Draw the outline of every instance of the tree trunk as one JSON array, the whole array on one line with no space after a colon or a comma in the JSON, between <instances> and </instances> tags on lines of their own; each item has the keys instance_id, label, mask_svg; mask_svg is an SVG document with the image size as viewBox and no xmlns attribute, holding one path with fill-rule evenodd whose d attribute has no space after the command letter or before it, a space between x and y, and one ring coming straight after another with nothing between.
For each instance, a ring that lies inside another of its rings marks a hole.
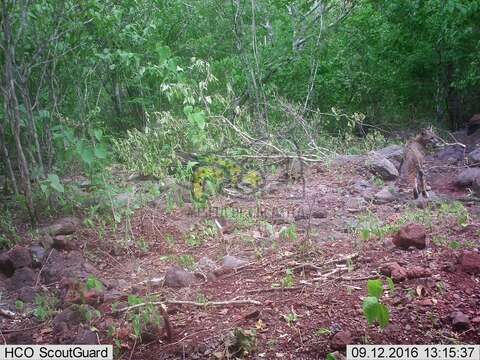
<instances>
[{"instance_id":1,"label":"tree trunk","mask_svg":"<svg viewBox=\"0 0 480 360\"><path fill-rule=\"evenodd\" d=\"M30 179L29 169L21 141L21 117L19 111L19 105L15 85L15 80L13 68L15 63L14 59L15 55L15 51L14 44L12 40L12 33L7 1L3 0L2 12L3 18L2 26L4 41L4 55L5 93L7 109L6 114L10 121L13 132L17 154L17 162L20 173L24 195L26 200L27 207L32 223L36 223L36 216L33 202L33 198Z\"/></svg>"},{"instance_id":2,"label":"tree trunk","mask_svg":"<svg viewBox=\"0 0 480 360\"><path fill-rule=\"evenodd\" d=\"M4 160L5 165L7 169L8 174L14 192L17 196L18 192L18 188L14 172L12 167L11 160L9 156L9 152L6 143L4 129L2 124L0 124L0 138L1 148ZM6 107L6 100L5 102L5 109Z\"/></svg>"}]
</instances>

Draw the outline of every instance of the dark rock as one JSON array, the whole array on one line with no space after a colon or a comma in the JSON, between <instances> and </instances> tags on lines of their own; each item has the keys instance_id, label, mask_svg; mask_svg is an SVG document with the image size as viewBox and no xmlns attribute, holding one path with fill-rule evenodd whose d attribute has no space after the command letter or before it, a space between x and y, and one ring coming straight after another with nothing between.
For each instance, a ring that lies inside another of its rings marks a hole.
<instances>
[{"instance_id":1,"label":"dark rock","mask_svg":"<svg viewBox=\"0 0 480 360\"><path fill-rule=\"evenodd\" d=\"M41 275L44 283L49 284L60 281L63 277L71 277L86 280L90 274L98 278L100 277L99 272L91 265L83 260L82 256L78 251L64 252L60 252L54 249L53 249L48 260L45 264Z\"/></svg>"},{"instance_id":2,"label":"dark rock","mask_svg":"<svg viewBox=\"0 0 480 360\"><path fill-rule=\"evenodd\" d=\"M9 284L10 284L9 288L14 291L20 289L25 286L33 286L35 283L36 279L36 275L34 271L32 269L23 267L25 268L20 268L15 270L14 274L12 276L9 280Z\"/></svg>"},{"instance_id":3,"label":"dark rock","mask_svg":"<svg viewBox=\"0 0 480 360\"><path fill-rule=\"evenodd\" d=\"M32 266L35 267L40 267L42 264L46 256L46 252L44 248L42 246L38 245L33 245L30 247L30 251L32 255Z\"/></svg>"},{"instance_id":4,"label":"dark rock","mask_svg":"<svg viewBox=\"0 0 480 360\"><path fill-rule=\"evenodd\" d=\"M0 272L9 277L13 275L14 269L13 264L12 264L8 255L7 252L4 252L0 254Z\"/></svg>"},{"instance_id":5,"label":"dark rock","mask_svg":"<svg viewBox=\"0 0 480 360\"><path fill-rule=\"evenodd\" d=\"M24 267L30 267L32 264L32 259L30 251L26 248L18 245L8 251L7 255L13 267L13 269L18 269Z\"/></svg>"},{"instance_id":6,"label":"dark rock","mask_svg":"<svg viewBox=\"0 0 480 360\"><path fill-rule=\"evenodd\" d=\"M249 261L242 259L232 256L231 256L228 255L224 257L223 262L223 267L226 269L235 269L237 268L245 265L249 263L247 262Z\"/></svg>"},{"instance_id":7,"label":"dark rock","mask_svg":"<svg viewBox=\"0 0 480 360\"><path fill-rule=\"evenodd\" d=\"M375 194L374 197L376 203L380 203L384 204L385 203L389 203L395 200L395 197L392 191L388 187L384 187L384 188Z\"/></svg>"},{"instance_id":8,"label":"dark rock","mask_svg":"<svg viewBox=\"0 0 480 360\"><path fill-rule=\"evenodd\" d=\"M61 312L56 315L53 320L53 324L55 328L56 327L61 326L62 323L73 325L75 325L79 324L82 320L82 316L80 312L71 308L66 308Z\"/></svg>"},{"instance_id":9,"label":"dark rock","mask_svg":"<svg viewBox=\"0 0 480 360\"><path fill-rule=\"evenodd\" d=\"M404 153L404 147L400 145L391 145L384 148L380 149L374 151L374 153L378 154L393 162L393 161L400 162L402 161Z\"/></svg>"},{"instance_id":10,"label":"dark rock","mask_svg":"<svg viewBox=\"0 0 480 360\"><path fill-rule=\"evenodd\" d=\"M459 260L459 262L461 270L468 273L475 274L479 274L480 272L480 253L472 251L465 251L460 255Z\"/></svg>"},{"instance_id":11,"label":"dark rock","mask_svg":"<svg viewBox=\"0 0 480 360\"><path fill-rule=\"evenodd\" d=\"M90 330L81 328L73 340L73 344L84 345L97 345L98 343L98 338L96 333Z\"/></svg>"},{"instance_id":12,"label":"dark rock","mask_svg":"<svg viewBox=\"0 0 480 360\"><path fill-rule=\"evenodd\" d=\"M331 340L330 345L333 350L345 350L347 345L352 344L352 338L351 333L347 330L343 331L341 331L337 333L333 336Z\"/></svg>"},{"instance_id":13,"label":"dark rock","mask_svg":"<svg viewBox=\"0 0 480 360\"><path fill-rule=\"evenodd\" d=\"M217 264L213 260L208 257L205 256L201 258L198 263L198 268L203 271L206 272L208 272L216 270L218 268Z\"/></svg>"},{"instance_id":14,"label":"dark rock","mask_svg":"<svg viewBox=\"0 0 480 360\"><path fill-rule=\"evenodd\" d=\"M33 337L31 333L27 332L17 332L12 334L6 339L8 344L23 345L30 345L34 343Z\"/></svg>"},{"instance_id":15,"label":"dark rock","mask_svg":"<svg viewBox=\"0 0 480 360\"><path fill-rule=\"evenodd\" d=\"M466 187L471 186L475 179L476 179L480 177L480 168L474 167L476 168L468 168L464 170L457 175L455 179L455 184L458 186L462 187Z\"/></svg>"},{"instance_id":16,"label":"dark rock","mask_svg":"<svg viewBox=\"0 0 480 360\"><path fill-rule=\"evenodd\" d=\"M42 228L38 230L40 234L47 234L51 236L64 235L69 235L75 232L81 224L81 220L75 217L66 217L56 221L55 223L49 226Z\"/></svg>"},{"instance_id":17,"label":"dark rock","mask_svg":"<svg viewBox=\"0 0 480 360\"><path fill-rule=\"evenodd\" d=\"M468 154L468 159L470 164L476 164L476 165L480 164L480 148L473 151Z\"/></svg>"},{"instance_id":18,"label":"dark rock","mask_svg":"<svg viewBox=\"0 0 480 360\"><path fill-rule=\"evenodd\" d=\"M165 276L164 285L168 287L176 288L187 287L194 284L196 282L196 278L194 274L190 272L188 272L181 268L177 266L173 266L166 270Z\"/></svg>"},{"instance_id":19,"label":"dark rock","mask_svg":"<svg viewBox=\"0 0 480 360\"><path fill-rule=\"evenodd\" d=\"M451 145L453 146L448 146L444 148L437 153L435 154L435 158L447 164L452 164L463 163L464 157L464 150L461 146Z\"/></svg>"},{"instance_id":20,"label":"dark rock","mask_svg":"<svg viewBox=\"0 0 480 360\"><path fill-rule=\"evenodd\" d=\"M382 156L378 154L373 153L366 159L365 165L369 171L378 176L384 180L395 180L399 175L398 171L391 161Z\"/></svg>"},{"instance_id":21,"label":"dark rock","mask_svg":"<svg viewBox=\"0 0 480 360\"><path fill-rule=\"evenodd\" d=\"M455 311L450 314L450 315L452 326L455 330L466 330L471 327L470 326L470 322L469 318L465 314L460 311Z\"/></svg>"},{"instance_id":22,"label":"dark rock","mask_svg":"<svg viewBox=\"0 0 480 360\"><path fill-rule=\"evenodd\" d=\"M34 287L30 286L25 286L23 287L17 291L17 298L22 301L26 303L33 303L35 299L37 294L37 290Z\"/></svg>"},{"instance_id":23,"label":"dark rock","mask_svg":"<svg viewBox=\"0 0 480 360\"><path fill-rule=\"evenodd\" d=\"M426 246L426 231L424 226L419 224L408 224L400 229L398 233L394 237L392 241L398 247L403 249L407 249L411 246L415 247L418 249L424 249Z\"/></svg>"}]
</instances>

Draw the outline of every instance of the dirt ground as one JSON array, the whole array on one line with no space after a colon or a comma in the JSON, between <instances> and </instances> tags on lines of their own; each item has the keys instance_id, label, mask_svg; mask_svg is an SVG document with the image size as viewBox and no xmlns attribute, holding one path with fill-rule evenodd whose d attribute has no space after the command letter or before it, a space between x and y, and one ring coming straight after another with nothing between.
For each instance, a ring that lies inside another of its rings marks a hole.
<instances>
[{"instance_id":1,"label":"dirt ground","mask_svg":"<svg viewBox=\"0 0 480 360\"><path fill-rule=\"evenodd\" d=\"M208 210L196 211L188 204L169 213L160 207L144 207L135 211L128 228L135 239L141 239L145 251L131 245L127 251L116 251L109 239L127 228L106 226L103 236L94 229L84 226L74 236L81 245L76 253L85 258L106 287L104 295L94 294L92 305L102 316L89 322L89 329L98 331L98 341L115 344L121 350L116 359L234 359L231 333L243 328L245 359L324 359L328 353L342 349L345 344L435 344L480 343L480 291L479 276L463 271L457 261L464 251L478 251L480 230L478 202L463 201L457 208L430 201L423 210L413 201L375 201L372 195L391 183L377 180L360 166L333 163L327 165L312 164L305 172L305 189L302 181L274 184L261 199L219 196ZM164 331L142 336L142 341L135 340L127 312L112 314L112 308L128 307L127 299L130 294L166 303L171 332L170 339ZM20 343L23 335L37 343L60 342L55 321L37 322L31 316L4 320L1 326L8 343ZM362 301L367 295L367 280L381 278L385 285L382 301L390 310L390 324L382 330L377 324L368 325L362 311ZM429 182L435 195L451 204L455 198L465 199L466 191L452 185L458 168L433 161L429 163ZM401 250L391 243L398 228L410 223L421 223L426 229L427 248ZM165 272L176 264L194 271L196 282L181 288L165 287ZM384 267L393 262L407 270L414 269L418 275L394 281L394 288L387 286ZM468 317L470 325L463 328L452 323L452 314L456 310ZM233 269L220 266L226 254L243 261ZM60 291L72 285L59 282L43 286ZM202 258L216 268L207 270L198 266ZM468 209L468 218L462 218L462 209ZM178 304L182 301L190 301L196 304ZM222 222L220 231L214 220ZM65 332L79 331L77 326ZM228 304L211 304L216 302L232 302ZM107 330L113 326L114 335Z\"/></svg>"}]
</instances>

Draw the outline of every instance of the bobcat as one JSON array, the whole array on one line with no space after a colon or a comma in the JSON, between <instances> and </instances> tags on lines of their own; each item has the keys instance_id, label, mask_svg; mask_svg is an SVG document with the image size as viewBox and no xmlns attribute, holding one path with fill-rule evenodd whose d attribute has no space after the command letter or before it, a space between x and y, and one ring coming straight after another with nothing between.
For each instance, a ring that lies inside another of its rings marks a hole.
<instances>
[{"instance_id":1,"label":"bobcat","mask_svg":"<svg viewBox=\"0 0 480 360\"><path fill-rule=\"evenodd\" d=\"M413 194L415 199L418 199L420 192L426 199L428 197L425 174L423 167L425 153L427 145L438 145L439 139L431 127L423 130L422 132L408 142L405 148L404 155L400 167L400 174L397 183L397 185L401 191L407 187L411 187L413 184Z\"/></svg>"}]
</instances>

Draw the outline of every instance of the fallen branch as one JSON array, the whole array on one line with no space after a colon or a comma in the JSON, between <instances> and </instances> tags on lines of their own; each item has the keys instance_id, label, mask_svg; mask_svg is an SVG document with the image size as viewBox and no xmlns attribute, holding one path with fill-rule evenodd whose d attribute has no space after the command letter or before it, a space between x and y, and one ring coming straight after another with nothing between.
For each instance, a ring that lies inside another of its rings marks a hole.
<instances>
[{"instance_id":1,"label":"fallen branch","mask_svg":"<svg viewBox=\"0 0 480 360\"><path fill-rule=\"evenodd\" d=\"M163 305L167 304L180 305L188 305L201 307L214 306L239 305L249 304L254 305L261 305L263 304L259 301L248 299L243 300L236 300L222 301L214 302L216 301L208 302L198 302L182 300L169 300L161 302L149 302L137 304L116 310L116 312L123 312L150 305Z\"/></svg>"},{"instance_id":2,"label":"fallen branch","mask_svg":"<svg viewBox=\"0 0 480 360\"><path fill-rule=\"evenodd\" d=\"M323 265L336 264L345 262L345 263L350 260L350 261L355 259L360 255L357 253L352 253L354 254L350 254L342 258L338 259L333 259L324 263Z\"/></svg>"},{"instance_id":3,"label":"fallen branch","mask_svg":"<svg viewBox=\"0 0 480 360\"><path fill-rule=\"evenodd\" d=\"M278 292L289 291L294 291L301 290L305 289L306 285L305 283L305 286L299 286L287 288L277 287L279 288L266 288L250 290L246 291L247 294L261 293L264 292L273 292L280 291Z\"/></svg>"}]
</instances>

